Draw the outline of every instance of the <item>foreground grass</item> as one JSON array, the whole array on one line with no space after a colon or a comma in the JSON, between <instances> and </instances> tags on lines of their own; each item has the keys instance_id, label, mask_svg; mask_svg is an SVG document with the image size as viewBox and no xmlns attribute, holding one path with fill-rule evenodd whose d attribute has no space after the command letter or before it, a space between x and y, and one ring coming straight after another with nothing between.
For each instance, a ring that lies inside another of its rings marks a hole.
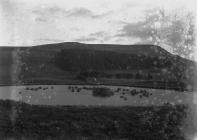
<instances>
[{"instance_id":1,"label":"foreground grass","mask_svg":"<svg viewBox=\"0 0 197 140\"><path fill-rule=\"evenodd\" d=\"M160 107L99 107L91 106L87 107L83 106L39 106L17 103L9 101L0 101L0 131L1 139L5 139L12 138L19 140L66 140L113 140L180 140L184 140L181 130L183 120L186 116L186 107L181 105L175 106L168 105Z\"/></svg>"}]
</instances>

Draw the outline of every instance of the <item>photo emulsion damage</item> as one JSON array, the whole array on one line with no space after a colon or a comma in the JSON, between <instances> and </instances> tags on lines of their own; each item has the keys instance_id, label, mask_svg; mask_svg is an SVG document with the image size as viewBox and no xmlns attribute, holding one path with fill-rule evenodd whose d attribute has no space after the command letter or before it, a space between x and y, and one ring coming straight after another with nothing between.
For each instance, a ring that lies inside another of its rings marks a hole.
<instances>
[{"instance_id":1,"label":"photo emulsion damage","mask_svg":"<svg viewBox=\"0 0 197 140\"><path fill-rule=\"evenodd\" d=\"M30 0L0 0L0 140L197 140L197 74L196 21L197 9L195 5L195 0L89 0L44 0L40 1Z\"/></svg>"}]
</instances>

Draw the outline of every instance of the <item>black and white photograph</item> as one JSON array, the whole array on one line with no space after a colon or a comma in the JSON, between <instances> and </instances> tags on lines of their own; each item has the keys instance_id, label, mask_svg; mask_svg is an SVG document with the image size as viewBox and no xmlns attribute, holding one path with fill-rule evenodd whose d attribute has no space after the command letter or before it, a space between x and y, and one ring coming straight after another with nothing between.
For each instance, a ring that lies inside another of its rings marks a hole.
<instances>
[{"instance_id":1,"label":"black and white photograph","mask_svg":"<svg viewBox=\"0 0 197 140\"><path fill-rule=\"evenodd\" d=\"M196 45L197 23L197 1L193 0L0 0L0 140L197 140L197 49Z\"/></svg>"}]
</instances>

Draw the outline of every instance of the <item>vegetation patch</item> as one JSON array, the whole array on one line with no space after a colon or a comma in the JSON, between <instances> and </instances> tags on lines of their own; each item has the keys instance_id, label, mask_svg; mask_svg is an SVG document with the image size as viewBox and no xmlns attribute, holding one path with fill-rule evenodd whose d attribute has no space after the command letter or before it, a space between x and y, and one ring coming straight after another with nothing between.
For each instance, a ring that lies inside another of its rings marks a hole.
<instances>
[{"instance_id":1,"label":"vegetation patch","mask_svg":"<svg viewBox=\"0 0 197 140\"><path fill-rule=\"evenodd\" d=\"M96 106L46 106L30 105L22 103L17 103L10 101L0 101L0 135L2 140L8 140L8 138L12 138L18 140L24 139L27 140L82 140L86 139L87 140L132 140L184 140L182 129L183 126L182 123L187 114L187 107L183 105L166 105L158 107L151 106L147 107L132 107L126 106L122 107ZM10 117L14 115L14 118Z\"/></svg>"}]
</instances>

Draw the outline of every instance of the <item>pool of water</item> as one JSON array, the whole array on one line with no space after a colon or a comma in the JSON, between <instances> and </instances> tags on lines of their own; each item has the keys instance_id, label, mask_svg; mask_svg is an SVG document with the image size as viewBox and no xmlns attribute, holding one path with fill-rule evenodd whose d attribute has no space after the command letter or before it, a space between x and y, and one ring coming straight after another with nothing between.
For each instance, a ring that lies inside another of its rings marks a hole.
<instances>
[{"instance_id":1,"label":"pool of water","mask_svg":"<svg viewBox=\"0 0 197 140\"><path fill-rule=\"evenodd\" d=\"M31 86L0 86L0 99L8 99L25 102L30 104L45 105L99 105L122 106L147 106L152 105L159 106L165 103L178 104L188 104L192 102L194 97L192 92L182 92L170 90L155 89L139 88L130 87L112 86L95 86L85 85L87 86L81 85L35 85ZM98 87L104 87L108 88L113 91L114 95L107 97L97 97L92 95L93 88ZM147 92L149 96L145 96L141 94L131 95L131 91L135 89L137 91L143 90Z\"/></svg>"}]
</instances>

